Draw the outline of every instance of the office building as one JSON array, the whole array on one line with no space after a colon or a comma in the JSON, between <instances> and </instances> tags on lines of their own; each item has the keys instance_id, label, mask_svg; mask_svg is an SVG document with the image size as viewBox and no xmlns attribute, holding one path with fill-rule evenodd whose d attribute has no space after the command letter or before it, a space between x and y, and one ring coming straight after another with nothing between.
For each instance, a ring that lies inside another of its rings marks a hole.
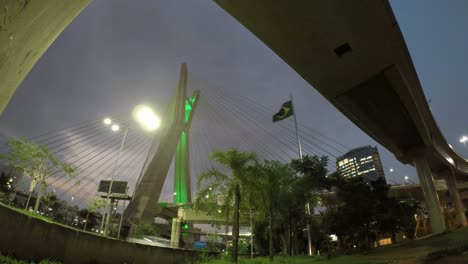
<instances>
[{"instance_id":1,"label":"office building","mask_svg":"<svg viewBox=\"0 0 468 264\"><path fill-rule=\"evenodd\" d=\"M337 158L336 162L337 168L340 171L344 177L351 177L362 176L365 182L369 182L377 180L380 177L385 179L383 168L381 161L380 156L376 147L369 146L365 146L351 150L347 153Z\"/></svg>"}]
</instances>

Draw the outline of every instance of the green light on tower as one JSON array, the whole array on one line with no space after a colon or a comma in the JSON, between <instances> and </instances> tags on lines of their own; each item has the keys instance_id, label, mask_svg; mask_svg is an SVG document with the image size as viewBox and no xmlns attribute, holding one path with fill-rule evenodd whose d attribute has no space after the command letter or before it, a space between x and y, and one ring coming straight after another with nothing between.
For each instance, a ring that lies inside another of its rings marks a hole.
<instances>
[{"instance_id":1,"label":"green light on tower","mask_svg":"<svg viewBox=\"0 0 468 264\"><path fill-rule=\"evenodd\" d=\"M191 119L193 115L193 109L196 102L198 98L198 93L193 96L185 100L185 115L184 115L186 130L182 131L180 139L178 145L177 145L175 165L174 194L174 203L185 204L189 202L190 196L189 198L187 187L188 189L189 167L189 138L188 131L190 124Z\"/></svg>"}]
</instances>

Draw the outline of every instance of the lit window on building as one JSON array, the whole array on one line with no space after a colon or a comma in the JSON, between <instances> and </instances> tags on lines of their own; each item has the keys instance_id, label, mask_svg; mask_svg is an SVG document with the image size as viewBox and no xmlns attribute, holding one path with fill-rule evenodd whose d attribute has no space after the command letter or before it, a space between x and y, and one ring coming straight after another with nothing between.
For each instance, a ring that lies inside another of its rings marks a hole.
<instances>
[{"instance_id":1,"label":"lit window on building","mask_svg":"<svg viewBox=\"0 0 468 264\"><path fill-rule=\"evenodd\" d=\"M367 146L365 147L357 148L349 151L349 152L342 156L337 158L336 165L337 163L337 169L341 172L344 177L354 177L359 176L363 177L366 182L374 181L381 177L385 179L383 168L378 152L376 147Z\"/></svg>"}]
</instances>

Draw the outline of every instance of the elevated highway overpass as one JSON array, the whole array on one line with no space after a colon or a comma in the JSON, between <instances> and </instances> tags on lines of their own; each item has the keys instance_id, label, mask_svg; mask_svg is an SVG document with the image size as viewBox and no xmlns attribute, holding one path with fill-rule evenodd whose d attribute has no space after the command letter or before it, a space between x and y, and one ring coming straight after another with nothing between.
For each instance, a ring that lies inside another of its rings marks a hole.
<instances>
[{"instance_id":1,"label":"elevated highway overpass","mask_svg":"<svg viewBox=\"0 0 468 264\"><path fill-rule=\"evenodd\" d=\"M443 232L446 228L433 178L445 178L461 224L466 225L464 210L456 188L456 180L468 179L468 162L454 151L444 138L429 108L410 55L388 0L347 1L335 0L318 1L302 0L291 1L247 0L215 0L215 2L236 19L269 47L346 116L366 133L393 153L398 160L416 167L419 179L429 211L433 233Z\"/></svg>"}]
</instances>

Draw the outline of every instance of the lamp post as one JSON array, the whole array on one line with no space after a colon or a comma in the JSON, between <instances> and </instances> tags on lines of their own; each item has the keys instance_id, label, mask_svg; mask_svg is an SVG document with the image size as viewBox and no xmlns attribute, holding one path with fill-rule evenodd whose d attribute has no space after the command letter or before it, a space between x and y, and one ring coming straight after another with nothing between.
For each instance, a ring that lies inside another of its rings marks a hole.
<instances>
[{"instance_id":1,"label":"lamp post","mask_svg":"<svg viewBox=\"0 0 468 264\"><path fill-rule=\"evenodd\" d=\"M468 141L468 137L466 136L462 136L459 141L459 142L464 144L465 148L467 147L466 142Z\"/></svg>"},{"instance_id":2,"label":"lamp post","mask_svg":"<svg viewBox=\"0 0 468 264\"><path fill-rule=\"evenodd\" d=\"M405 184L408 184L409 177L408 176L404 176L405 182Z\"/></svg>"},{"instance_id":3,"label":"lamp post","mask_svg":"<svg viewBox=\"0 0 468 264\"><path fill-rule=\"evenodd\" d=\"M253 225L252 214L252 210L253 209L249 208L250 218L250 247L251 259L253 259L254 252L253 249Z\"/></svg>"},{"instance_id":4,"label":"lamp post","mask_svg":"<svg viewBox=\"0 0 468 264\"><path fill-rule=\"evenodd\" d=\"M104 228L104 235L107 236L109 227L110 220L112 213L112 208L113 206L112 201L113 201L110 197L111 192L113 185L116 170L118 166L118 163L120 159L122 150L125 142L126 136L128 132L128 125L127 125L121 142L117 158L115 162L115 163L113 171L111 175L111 179L109 187L107 194L107 200L109 204L109 210L108 214ZM111 126L112 131L116 132L120 129L118 125L115 124Z\"/></svg>"},{"instance_id":5,"label":"lamp post","mask_svg":"<svg viewBox=\"0 0 468 264\"><path fill-rule=\"evenodd\" d=\"M159 127L160 123L160 119L156 116L151 108L147 106L143 105L138 105L133 111L133 116L144 129L150 131L154 131ZM128 132L129 128L129 124L127 124L123 135L118 154L111 176L111 180L109 186L107 194L107 200L109 204L109 210L108 214L104 228L104 236L108 235L109 226L113 208L112 199L110 198L116 171L117 171L118 165ZM103 122L106 125L111 126L111 131L117 132L120 130L120 126L118 124L114 124L110 118L105 118Z\"/></svg>"}]
</instances>

